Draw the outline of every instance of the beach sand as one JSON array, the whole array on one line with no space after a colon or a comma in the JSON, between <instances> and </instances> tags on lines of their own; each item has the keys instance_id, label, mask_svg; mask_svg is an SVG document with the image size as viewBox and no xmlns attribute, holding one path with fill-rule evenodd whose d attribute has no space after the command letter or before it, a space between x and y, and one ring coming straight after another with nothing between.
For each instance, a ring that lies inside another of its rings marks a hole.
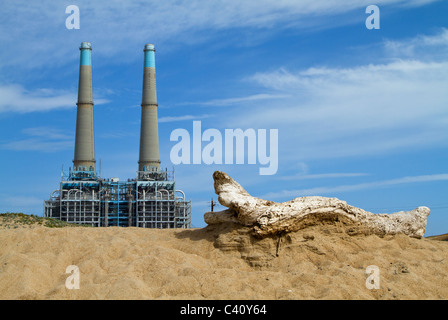
<instances>
[{"instance_id":1,"label":"beach sand","mask_svg":"<svg viewBox=\"0 0 448 320\"><path fill-rule=\"evenodd\" d=\"M313 226L293 233L259 240L250 235L250 229L228 224L198 229L185 229L99 228L78 227L50 228L34 224L26 226L20 225L0 228L0 299L244 299L448 299L448 242L430 239L415 239L404 235L388 236L381 238L375 235L348 235L342 225L332 224ZM379 267L379 289L367 289L366 284L366 268L372 265ZM67 289L65 283L70 274L65 273L68 265L76 265L79 269L79 289Z\"/></svg>"}]
</instances>

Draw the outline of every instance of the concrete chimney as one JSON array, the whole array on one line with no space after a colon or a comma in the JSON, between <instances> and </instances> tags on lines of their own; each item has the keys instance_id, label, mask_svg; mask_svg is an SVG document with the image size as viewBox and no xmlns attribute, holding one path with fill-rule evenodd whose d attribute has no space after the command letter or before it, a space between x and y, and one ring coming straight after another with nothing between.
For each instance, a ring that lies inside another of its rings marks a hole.
<instances>
[{"instance_id":1,"label":"concrete chimney","mask_svg":"<svg viewBox=\"0 0 448 320\"><path fill-rule=\"evenodd\" d=\"M144 50L144 69L143 82L141 122L140 142L139 165L139 171L159 171L160 167L158 130L157 107L156 83L155 68L155 50L153 44L146 44Z\"/></svg>"},{"instance_id":2,"label":"concrete chimney","mask_svg":"<svg viewBox=\"0 0 448 320\"><path fill-rule=\"evenodd\" d=\"M79 82L78 91L77 114L76 126L75 149L74 158L73 162L75 171L95 171L94 139L93 118L92 80L91 59L91 44L88 42L82 42L80 49L80 61Z\"/></svg>"}]
</instances>

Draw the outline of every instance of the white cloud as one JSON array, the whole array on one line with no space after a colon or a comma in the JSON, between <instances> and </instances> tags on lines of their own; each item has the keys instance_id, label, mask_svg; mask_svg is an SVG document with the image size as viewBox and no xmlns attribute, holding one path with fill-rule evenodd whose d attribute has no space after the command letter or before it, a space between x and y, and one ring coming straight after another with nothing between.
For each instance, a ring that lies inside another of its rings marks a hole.
<instances>
[{"instance_id":1,"label":"white cloud","mask_svg":"<svg viewBox=\"0 0 448 320\"><path fill-rule=\"evenodd\" d=\"M325 195L344 192L364 190L367 189L373 189L397 185L415 183L419 183L437 181L448 181L448 174L432 174L434 175L411 176L387 180L348 185L343 185L331 187L326 186L307 189L293 190L285 190L277 192L271 192L261 196L261 198L268 199L273 199L286 198L291 199L296 197L320 195Z\"/></svg>"},{"instance_id":2,"label":"white cloud","mask_svg":"<svg viewBox=\"0 0 448 320\"><path fill-rule=\"evenodd\" d=\"M209 106L227 106L236 104L240 104L246 102L251 102L263 100L279 99L288 97L288 95L278 94L267 94L263 93L261 94L249 95L249 96L233 98L221 99L216 99L204 102L198 103L197 102L198 105Z\"/></svg>"},{"instance_id":3,"label":"white cloud","mask_svg":"<svg viewBox=\"0 0 448 320\"><path fill-rule=\"evenodd\" d=\"M448 30L444 29L433 35L419 35L414 38L398 41L385 41L381 43L384 55L377 55L377 63L364 64L347 67L314 66L304 70L293 70L281 67L275 70L259 72L243 79L266 89L268 95L279 99L267 99L260 105L253 106L247 101L239 101L242 107L238 109L238 117L224 115L222 118L224 127L255 127L279 130L279 161L284 164L311 159L375 155L412 149L422 149L435 146L440 147L448 144L448 132L446 128L448 121L448 76ZM295 177L300 178L305 172Z\"/></svg>"},{"instance_id":4,"label":"white cloud","mask_svg":"<svg viewBox=\"0 0 448 320\"><path fill-rule=\"evenodd\" d=\"M8 85L0 86L0 112L16 112L23 113L39 111L46 111L58 108L68 108L76 106L76 96L71 93L54 92L51 90L36 90L31 92L26 90L21 86L16 84Z\"/></svg>"},{"instance_id":5,"label":"white cloud","mask_svg":"<svg viewBox=\"0 0 448 320\"><path fill-rule=\"evenodd\" d=\"M386 55L393 57L420 59L418 60L427 59L448 59L448 29L442 28L441 31L433 35L419 35L410 39L398 40L386 40L383 45L384 50Z\"/></svg>"},{"instance_id":6,"label":"white cloud","mask_svg":"<svg viewBox=\"0 0 448 320\"><path fill-rule=\"evenodd\" d=\"M60 90L56 90L45 88L32 90L32 91L26 89L22 86L17 84L12 84L8 85L0 85L0 113L9 112L25 113L34 112L42 112L56 109L75 108L77 97L75 93L68 92ZM109 101L101 98L94 100L95 105L107 103Z\"/></svg>"},{"instance_id":7,"label":"white cloud","mask_svg":"<svg viewBox=\"0 0 448 320\"><path fill-rule=\"evenodd\" d=\"M363 155L406 148L428 146L448 141L446 126L448 118L448 89L448 77L448 61L436 62L424 62L413 60L399 60L384 64L363 65L350 68L337 68L315 67L300 71L289 71L282 68L272 72L257 73L251 77L252 81L268 89L291 95L292 98L266 102L255 110L251 108L242 108L239 117L228 119L227 125L278 128L279 132L280 145L295 145L297 148L280 149L285 152L278 157L287 157L292 152L297 160L326 157Z\"/></svg>"},{"instance_id":8,"label":"white cloud","mask_svg":"<svg viewBox=\"0 0 448 320\"><path fill-rule=\"evenodd\" d=\"M322 174L296 174L296 175L277 177L279 178L276 179L285 181L294 180L304 180L317 179L338 178L356 177L365 176L369 174L363 173L324 173Z\"/></svg>"},{"instance_id":9,"label":"white cloud","mask_svg":"<svg viewBox=\"0 0 448 320\"><path fill-rule=\"evenodd\" d=\"M73 146L73 142L67 141L47 141L35 138L31 138L29 139L25 139L11 142L1 145L1 148L16 151L33 151L50 152L54 152L68 149Z\"/></svg>"},{"instance_id":10,"label":"white cloud","mask_svg":"<svg viewBox=\"0 0 448 320\"><path fill-rule=\"evenodd\" d=\"M210 115L205 115L207 114L203 115L192 115L176 116L172 116L160 117L158 120L159 123L165 123L181 121L189 120L193 120L202 119L210 117Z\"/></svg>"},{"instance_id":11,"label":"white cloud","mask_svg":"<svg viewBox=\"0 0 448 320\"><path fill-rule=\"evenodd\" d=\"M46 127L34 127L32 128L27 128L22 130L22 133L28 138L13 141L0 145L1 150L2 149L17 151L29 151L52 152L69 149L73 147L73 136L70 136L57 129Z\"/></svg>"},{"instance_id":12,"label":"white cloud","mask_svg":"<svg viewBox=\"0 0 448 320\"><path fill-rule=\"evenodd\" d=\"M246 28L254 30L259 29L307 28L311 26L324 27L331 27L333 22L328 17L354 12L372 4L367 0L255 0L236 1L220 0L211 1L201 0L177 1L76 1L80 11L80 30L66 30L65 21L68 16L65 12L67 4L48 0L33 4L23 1L3 1L2 6L2 20L0 24L0 40L7 49L0 52L0 66L11 66L28 68L62 65L78 58L78 53L73 48L73 44L78 45L81 38L92 42L95 54L92 59L102 62L97 57L120 57L114 61L121 62L138 57L136 48L141 48L143 39L148 39L166 48L171 46L190 45L210 38L212 32ZM403 5L419 6L427 4L438 0L384 0L377 3L384 8ZM342 19L346 23L353 23L352 19ZM358 19L363 19L365 14L361 14Z\"/></svg>"},{"instance_id":13,"label":"white cloud","mask_svg":"<svg viewBox=\"0 0 448 320\"><path fill-rule=\"evenodd\" d=\"M274 178L279 180L286 181L294 181L307 180L317 179L340 178L346 178L366 176L369 174L365 173L328 173L310 174L308 165L304 162L298 162L294 165L288 165L289 169L292 169L288 175L282 176L274 176Z\"/></svg>"},{"instance_id":14,"label":"white cloud","mask_svg":"<svg viewBox=\"0 0 448 320\"><path fill-rule=\"evenodd\" d=\"M31 128L26 128L22 130L22 133L26 135L37 137L43 137L47 139L52 139L63 140L72 139L72 136L66 134L64 130L64 133L57 129L48 127L33 127Z\"/></svg>"}]
</instances>

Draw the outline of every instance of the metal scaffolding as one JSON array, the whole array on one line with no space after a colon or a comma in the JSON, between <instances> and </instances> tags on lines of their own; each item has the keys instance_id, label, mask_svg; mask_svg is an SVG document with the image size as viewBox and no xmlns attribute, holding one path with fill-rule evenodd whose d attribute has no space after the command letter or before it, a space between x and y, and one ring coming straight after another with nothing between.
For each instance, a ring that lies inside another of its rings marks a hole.
<instances>
[{"instance_id":1,"label":"metal scaffolding","mask_svg":"<svg viewBox=\"0 0 448 320\"><path fill-rule=\"evenodd\" d=\"M174 172L156 170L151 172L137 172L137 179L128 179L128 181L120 181L116 178L106 179L100 179L94 171L70 171L67 176L63 172L59 190L53 191L49 200L44 201L44 213L46 217L54 218L68 222L90 225L96 227L105 227L112 226L127 227L131 226L147 228L191 228L191 201L186 201L184 192L175 189Z\"/></svg>"}]
</instances>

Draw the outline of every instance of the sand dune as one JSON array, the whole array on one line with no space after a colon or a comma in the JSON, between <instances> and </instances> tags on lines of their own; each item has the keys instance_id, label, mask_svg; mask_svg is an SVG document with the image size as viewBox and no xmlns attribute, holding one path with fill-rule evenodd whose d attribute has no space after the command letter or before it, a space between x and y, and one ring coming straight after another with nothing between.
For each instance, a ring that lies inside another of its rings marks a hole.
<instances>
[{"instance_id":1,"label":"sand dune","mask_svg":"<svg viewBox=\"0 0 448 320\"><path fill-rule=\"evenodd\" d=\"M448 299L448 242L426 239L415 239L400 235L381 238L375 235L353 236L346 234L342 225L333 224L312 227L286 235L259 240L252 237L247 229L228 224L219 226L186 230L166 230L131 228L50 228L37 225L0 228L0 299L7 299ZM366 289L366 268L370 265L377 265L380 271L380 289ZM66 268L70 265L78 266L80 273L80 288L72 290L66 289Z\"/></svg>"},{"instance_id":2,"label":"sand dune","mask_svg":"<svg viewBox=\"0 0 448 320\"><path fill-rule=\"evenodd\" d=\"M432 236L428 237L428 239L437 240L444 241L448 241L448 234L444 234L440 235Z\"/></svg>"}]
</instances>

